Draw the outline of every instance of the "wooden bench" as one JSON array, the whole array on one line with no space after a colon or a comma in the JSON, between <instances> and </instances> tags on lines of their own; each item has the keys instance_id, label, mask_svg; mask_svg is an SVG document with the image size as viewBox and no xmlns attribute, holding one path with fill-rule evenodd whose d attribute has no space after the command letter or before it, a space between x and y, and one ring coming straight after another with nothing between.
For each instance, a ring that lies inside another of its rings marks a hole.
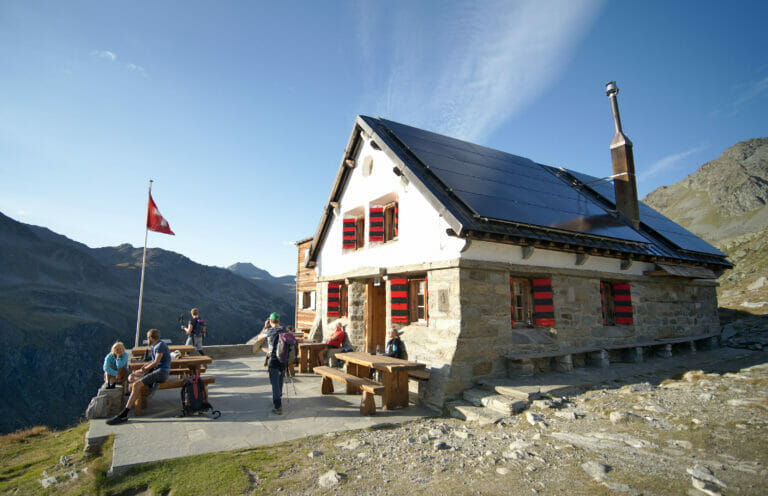
<instances>
[{"instance_id":1,"label":"wooden bench","mask_svg":"<svg viewBox=\"0 0 768 496\"><path fill-rule=\"evenodd\" d=\"M409 370L408 372L409 378L411 378L419 380L428 380L430 376L430 372L425 369L417 369L413 370Z\"/></svg>"},{"instance_id":2,"label":"wooden bench","mask_svg":"<svg viewBox=\"0 0 768 496\"><path fill-rule=\"evenodd\" d=\"M158 389L164 389L181 388L184 384L184 379L170 379L159 384ZM136 416L140 416L142 411L147 405L147 399L146 395L148 388L144 387L144 393L141 398L138 398L134 406L134 411ZM200 379L204 384L204 397L207 401L207 386L210 384L215 383L215 377L211 376L201 376Z\"/></svg>"},{"instance_id":3,"label":"wooden bench","mask_svg":"<svg viewBox=\"0 0 768 496\"><path fill-rule=\"evenodd\" d=\"M360 408L361 415L370 415L374 414L376 410L375 401L375 395L381 395L385 389L381 383L365 378L358 377L328 366L317 366L312 370L317 374L323 377L321 389L322 394L330 394L334 393L333 380L347 384L347 393L355 393L359 390L362 390L362 398Z\"/></svg>"}]
</instances>

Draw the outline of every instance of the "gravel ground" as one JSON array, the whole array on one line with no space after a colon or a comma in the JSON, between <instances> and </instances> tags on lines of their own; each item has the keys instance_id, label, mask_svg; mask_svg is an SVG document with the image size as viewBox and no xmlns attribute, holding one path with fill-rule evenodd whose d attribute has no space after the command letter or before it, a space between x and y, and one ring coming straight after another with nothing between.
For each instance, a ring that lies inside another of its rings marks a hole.
<instances>
[{"instance_id":1,"label":"gravel ground","mask_svg":"<svg viewBox=\"0 0 768 496\"><path fill-rule=\"evenodd\" d=\"M768 494L768 352L745 350L741 358L722 361L707 371L690 371L674 379L653 378L645 382L607 384L570 397L535 401L527 411L487 426L447 418L435 418L409 424L348 433L332 433L296 447L306 453L306 463L298 463L281 475L287 493L362 495L395 494L681 494Z\"/></svg>"}]
</instances>

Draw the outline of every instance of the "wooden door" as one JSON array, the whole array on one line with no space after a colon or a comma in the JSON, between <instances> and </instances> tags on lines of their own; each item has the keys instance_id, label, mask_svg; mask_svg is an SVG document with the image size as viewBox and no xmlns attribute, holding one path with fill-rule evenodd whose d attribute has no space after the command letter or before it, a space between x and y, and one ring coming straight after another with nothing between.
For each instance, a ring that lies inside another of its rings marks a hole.
<instances>
[{"instance_id":1,"label":"wooden door","mask_svg":"<svg viewBox=\"0 0 768 496\"><path fill-rule=\"evenodd\" d=\"M366 351L370 353L375 353L378 344L380 352L384 352L386 333L386 299L385 284L382 282L379 286L374 285L373 281L369 281L366 287L365 324L365 335Z\"/></svg>"}]
</instances>

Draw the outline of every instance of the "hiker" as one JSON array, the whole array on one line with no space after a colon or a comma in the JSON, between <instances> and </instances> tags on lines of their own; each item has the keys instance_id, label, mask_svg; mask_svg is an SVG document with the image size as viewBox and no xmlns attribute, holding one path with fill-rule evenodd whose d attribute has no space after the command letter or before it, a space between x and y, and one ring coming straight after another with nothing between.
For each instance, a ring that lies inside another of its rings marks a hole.
<instances>
[{"instance_id":1,"label":"hiker","mask_svg":"<svg viewBox=\"0 0 768 496\"><path fill-rule=\"evenodd\" d=\"M399 339L399 332L394 328L390 330L389 335L389 339L386 344L384 353L382 355L396 358L401 359L405 359L405 350L403 342Z\"/></svg>"},{"instance_id":2,"label":"hiker","mask_svg":"<svg viewBox=\"0 0 768 496\"><path fill-rule=\"evenodd\" d=\"M342 322L337 322L335 330L327 341L324 341L328 348L319 350L318 354L319 362L321 365L325 363L325 359L328 349L337 349L341 348L346 338L346 334L341 323Z\"/></svg>"},{"instance_id":3,"label":"hiker","mask_svg":"<svg viewBox=\"0 0 768 496\"><path fill-rule=\"evenodd\" d=\"M130 384L131 393L124 409L117 415L105 422L109 425L116 425L127 421L129 411L143 395L145 388L149 388L147 399L155 392L160 383L165 382L168 378L171 366L171 356L167 344L160 340L160 331L156 329L150 329L147 333L147 339L151 349L151 361L144 364L141 369L131 374L128 380Z\"/></svg>"},{"instance_id":4,"label":"hiker","mask_svg":"<svg viewBox=\"0 0 768 496\"><path fill-rule=\"evenodd\" d=\"M280 315L274 311L265 323L265 327L259 337L267 340L268 348L268 368L269 378L272 389L272 393L273 407L271 412L278 415L282 415L282 392L286 366L277 358L277 345L280 333L287 332L284 328L280 326Z\"/></svg>"},{"instance_id":5,"label":"hiker","mask_svg":"<svg viewBox=\"0 0 768 496\"><path fill-rule=\"evenodd\" d=\"M192 308L190 313L191 313L192 318L186 327L182 325L181 328L187 335L186 345L193 345L195 350L201 355L203 355L203 340L205 333L205 321L199 318L199 310L196 308Z\"/></svg>"},{"instance_id":6,"label":"hiker","mask_svg":"<svg viewBox=\"0 0 768 496\"><path fill-rule=\"evenodd\" d=\"M114 389L117 383L125 385L129 373L129 369L128 365L130 360L129 354L127 353L124 345L121 341L117 341L112 346L110 351L105 357L103 366L106 389Z\"/></svg>"}]
</instances>

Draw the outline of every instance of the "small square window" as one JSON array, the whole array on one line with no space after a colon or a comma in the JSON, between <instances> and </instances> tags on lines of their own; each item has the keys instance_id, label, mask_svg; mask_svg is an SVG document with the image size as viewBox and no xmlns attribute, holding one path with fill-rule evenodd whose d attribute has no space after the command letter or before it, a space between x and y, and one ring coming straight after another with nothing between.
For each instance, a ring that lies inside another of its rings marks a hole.
<instances>
[{"instance_id":1,"label":"small square window","mask_svg":"<svg viewBox=\"0 0 768 496\"><path fill-rule=\"evenodd\" d=\"M604 326L612 326L616 324L615 305L615 300L613 284L609 282L601 281L600 285L601 291L601 299L603 322Z\"/></svg>"},{"instance_id":2,"label":"small square window","mask_svg":"<svg viewBox=\"0 0 768 496\"><path fill-rule=\"evenodd\" d=\"M355 250L360 249L364 247L365 233L365 216L363 215L357 217L355 221Z\"/></svg>"},{"instance_id":3,"label":"small square window","mask_svg":"<svg viewBox=\"0 0 768 496\"><path fill-rule=\"evenodd\" d=\"M426 279L411 279L408 281L409 285L408 296L409 306L409 318L410 322L426 322Z\"/></svg>"},{"instance_id":4,"label":"small square window","mask_svg":"<svg viewBox=\"0 0 768 496\"><path fill-rule=\"evenodd\" d=\"M511 316L511 323L514 328L527 327L534 327L532 286L530 280L510 277Z\"/></svg>"}]
</instances>

